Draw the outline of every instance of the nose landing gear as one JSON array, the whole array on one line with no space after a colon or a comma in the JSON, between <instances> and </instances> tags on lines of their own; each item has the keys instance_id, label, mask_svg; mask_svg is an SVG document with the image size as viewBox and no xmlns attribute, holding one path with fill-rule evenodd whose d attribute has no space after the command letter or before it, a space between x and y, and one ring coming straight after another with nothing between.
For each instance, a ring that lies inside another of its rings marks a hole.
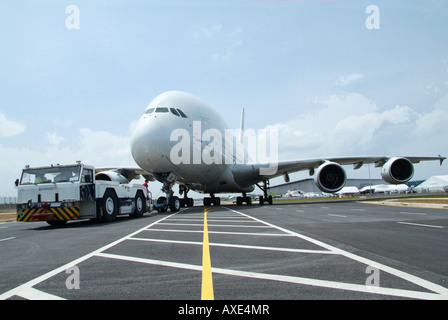
<instances>
[{"instance_id":1,"label":"nose landing gear","mask_svg":"<svg viewBox=\"0 0 448 320\"><path fill-rule=\"evenodd\" d=\"M160 212L166 212L169 208L171 212L177 212L180 210L181 204L180 199L176 196L174 196L174 193L172 189L172 184L173 186L175 181L166 180L163 184L162 191L165 192L166 197L162 196L157 199L156 209Z\"/></svg>"}]
</instances>

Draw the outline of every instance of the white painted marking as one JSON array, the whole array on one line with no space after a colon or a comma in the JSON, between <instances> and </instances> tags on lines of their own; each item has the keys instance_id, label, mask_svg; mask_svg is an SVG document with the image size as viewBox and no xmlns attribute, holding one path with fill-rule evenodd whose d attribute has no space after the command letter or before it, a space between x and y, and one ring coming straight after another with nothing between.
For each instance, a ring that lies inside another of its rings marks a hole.
<instances>
[{"instance_id":1,"label":"white painted marking","mask_svg":"<svg viewBox=\"0 0 448 320\"><path fill-rule=\"evenodd\" d=\"M367 210L363 209L349 209L352 211L364 212Z\"/></svg>"},{"instance_id":2,"label":"white painted marking","mask_svg":"<svg viewBox=\"0 0 448 320\"><path fill-rule=\"evenodd\" d=\"M207 221L210 222L229 222L248 223L255 223L254 221L250 220L238 220L230 219L232 220L219 219L219 220L211 218L208 218ZM195 222L202 222L205 220L203 219L195 219L177 218L173 218L168 221L176 221Z\"/></svg>"},{"instance_id":3,"label":"white painted marking","mask_svg":"<svg viewBox=\"0 0 448 320\"><path fill-rule=\"evenodd\" d=\"M292 235L288 234L284 234L260 233L254 233L234 232L226 232L212 231L207 232L210 234L225 234L242 235L246 235L267 236L274 236L285 237L289 237ZM188 230L168 229L145 229L145 231L149 231L168 232L191 233L203 233L203 230Z\"/></svg>"},{"instance_id":4,"label":"white painted marking","mask_svg":"<svg viewBox=\"0 0 448 320\"><path fill-rule=\"evenodd\" d=\"M296 210L296 212L302 213L306 212L303 210Z\"/></svg>"},{"instance_id":5,"label":"white painted marking","mask_svg":"<svg viewBox=\"0 0 448 320\"><path fill-rule=\"evenodd\" d=\"M255 226L233 225L226 225L212 224L208 224L208 227L226 227L245 228L271 228L267 226ZM196 226L201 227L204 225L202 224L197 224L179 223L161 223L158 225L166 225L185 226Z\"/></svg>"},{"instance_id":6,"label":"white painted marking","mask_svg":"<svg viewBox=\"0 0 448 320\"><path fill-rule=\"evenodd\" d=\"M347 216L334 214L328 214L329 216L340 217L347 218Z\"/></svg>"},{"instance_id":7,"label":"white painted marking","mask_svg":"<svg viewBox=\"0 0 448 320\"><path fill-rule=\"evenodd\" d=\"M428 227L435 228L439 228L443 229L444 228L443 226L433 225L419 224L415 223L403 222L396 222L400 224L401 224L417 226Z\"/></svg>"},{"instance_id":8,"label":"white painted marking","mask_svg":"<svg viewBox=\"0 0 448 320\"><path fill-rule=\"evenodd\" d=\"M428 215L425 213L411 212L399 212L403 214L418 215Z\"/></svg>"},{"instance_id":9,"label":"white painted marking","mask_svg":"<svg viewBox=\"0 0 448 320\"><path fill-rule=\"evenodd\" d=\"M67 300L65 299L55 295L50 294L34 288L32 287L23 287L14 294L25 299L32 300Z\"/></svg>"},{"instance_id":10,"label":"white painted marking","mask_svg":"<svg viewBox=\"0 0 448 320\"><path fill-rule=\"evenodd\" d=\"M254 226L236 225L224 225L212 224L207 225L210 227L226 227L243 228L271 228L267 226Z\"/></svg>"},{"instance_id":11,"label":"white painted marking","mask_svg":"<svg viewBox=\"0 0 448 320\"><path fill-rule=\"evenodd\" d=\"M260 250L266 250L284 252L304 253L317 254L335 254L334 252L325 250L316 250L302 249L286 248L272 247L260 246L240 245L236 244L216 243L209 243L210 246L223 247L238 248ZM129 240L143 241L152 242L157 242L175 244L198 245L202 246L204 244L201 242L184 241L174 240L152 239L144 238L130 238Z\"/></svg>"},{"instance_id":12,"label":"white painted marking","mask_svg":"<svg viewBox=\"0 0 448 320\"><path fill-rule=\"evenodd\" d=\"M0 239L0 243L2 241L6 241L11 240L17 238L15 237L9 237L11 238Z\"/></svg>"}]
</instances>

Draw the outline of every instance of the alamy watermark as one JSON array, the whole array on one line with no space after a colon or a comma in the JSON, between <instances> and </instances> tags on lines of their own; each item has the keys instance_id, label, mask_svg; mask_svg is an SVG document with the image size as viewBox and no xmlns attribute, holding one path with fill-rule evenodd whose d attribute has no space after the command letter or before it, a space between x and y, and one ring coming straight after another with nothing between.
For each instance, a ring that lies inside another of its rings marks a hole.
<instances>
[{"instance_id":1,"label":"alamy watermark","mask_svg":"<svg viewBox=\"0 0 448 320\"><path fill-rule=\"evenodd\" d=\"M224 133L217 129L213 128L207 128L202 121L193 121L192 128L192 135L188 130L181 128L176 129L171 132L170 141L178 141L170 150L170 160L174 165L185 164L230 164L259 163L264 165L260 169L260 175L271 175L276 173L278 166L278 129L273 127L258 130L250 129L243 130L239 129L226 129Z\"/></svg>"},{"instance_id":2,"label":"alamy watermark","mask_svg":"<svg viewBox=\"0 0 448 320\"><path fill-rule=\"evenodd\" d=\"M366 7L365 13L370 15L366 18L365 23L366 28L370 30L376 29L380 29L380 10L378 6L374 5L370 5Z\"/></svg>"},{"instance_id":3,"label":"alamy watermark","mask_svg":"<svg viewBox=\"0 0 448 320\"><path fill-rule=\"evenodd\" d=\"M76 290L80 289L80 271L79 267L75 266L73 266L65 270L66 274L70 274L67 278L65 284L67 289L70 290L76 289Z\"/></svg>"},{"instance_id":4,"label":"alamy watermark","mask_svg":"<svg viewBox=\"0 0 448 320\"><path fill-rule=\"evenodd\" d=\"M378 268L371 266L367 266L365 273L370 274L366 279L365 284L365 285L371 287L379 287L380 285L380 271Z\"/></svg>"},{"instance_id":5,"label":"alamy watermark","mask_svg":"<svg viewBox=\"0 0 448 320\"><path fill-rule=\"evenodd\" d=\"M65 25L68 30L80 30L80 8L76 5L70 5L66 7L65 13L69 15L65 21ZM376 29L376 30L380 29L380 8L376 5L368 5L365 10L365 13L370 15L365 19L365 27L370 30Z\"/></svg>"},{"instance_id":6,"label":"alamy watermark","mask_svg":"<svg viewBox=\"0 0 448 320\"><path fill-rule=\"evenodd\" d=\"M66 18L65 23L65 25L68 30L75 30L73 29L79 30L80 28L80 11L78 6L74 5L69 5L68 7L67 5L65 12L70 15Z\"/></svg>"}]
</instances>

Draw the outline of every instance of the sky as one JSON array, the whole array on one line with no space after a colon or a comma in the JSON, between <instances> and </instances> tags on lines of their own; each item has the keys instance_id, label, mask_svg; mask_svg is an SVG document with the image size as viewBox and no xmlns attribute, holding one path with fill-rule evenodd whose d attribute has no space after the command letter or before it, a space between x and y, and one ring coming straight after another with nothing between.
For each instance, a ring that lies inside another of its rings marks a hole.
<instances>
[{"instance_id":1,"label":"sky","mask_svg":"<svg viewBox=\"0 0 448 320\"><path fill-rule=\"evenodd\" d=\"M261 129L275 127L279 133L279 160L351 155L394 155L425 156L448 155L448 40L448 2L441 0L417 1L413 0L304 0L300 1L264 0L114 1L48 0L44 1L0 0L0 196L15 196L14 182L25 165L69 164L79 160L97 167L136 166L129 147L132 130L146 106L159 94L169 90L188 91L218 109L231 129L239 127L241 109L245 108L246 128ZM438 162L416 164L415 180L448 173L447 163L440 167ZM380 178L379 170L366 165L356 171L346 168L349 177ZM160 184L152 183L153 194L159 194ZM308 173L297 173L292 179L307 178ZM376 10L366 10L373 4Z\"/></svg>"}]
</instances>

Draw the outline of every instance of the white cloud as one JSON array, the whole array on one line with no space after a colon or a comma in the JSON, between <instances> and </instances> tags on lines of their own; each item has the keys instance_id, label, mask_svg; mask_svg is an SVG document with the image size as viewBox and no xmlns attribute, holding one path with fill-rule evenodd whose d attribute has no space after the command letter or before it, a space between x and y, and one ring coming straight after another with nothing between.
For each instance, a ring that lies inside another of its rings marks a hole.
<instances>
[{"instance_id":1,"label":"white cloud","mask_svg":"<svg viewBox=\"0 0 448 320\"><path fill-rule=\"evenodd\" d=\"M97 166L125 165L133 162L130 151L130 136L118 136L106 131L96 131L86 128L79 129L80 135L80 149L76 153L81 161L92 163Z\"/></svg>"},{"instance_id":2,"label":"white cloud","mask_svg":"<svg viewBox=\"0 0 448 320\"><path fill-rule=\"evenodd\" d=\"M400 154L430 156L443 152L448 146L448 138L445 127L448 122L448 96L438 102L432 111L420 114L408 106L396 106L386 109L381 109L376 103L357 93L350 93L342 95L334 95L322 98L318 97L313 99L312 109L295 117L290 116L290 120L275 125L279 134L279 160L285 160L331 156L354 155Z\"/></svg>"},{"instance_id":3,"label":"white cloud","mask_svg":"<svg viewBox=\"0 0 448 320\"><path fill-rule=\"evenodd\" d=\"M405 123L410 121L410 118L413 112L409 107L405 106L403 107L397 106L392 109L381 112L373 112L358 116L350 116L338 122L334 131L334 135L343 137L344 143L350 142L351 144L362 148L371 143L375 137L376 132L383 126L388 124L395 125Z\"/></svg>"},{"instance_id":4,"label":"white cloud","mask_svg":"<svg viewBox=\"0 0 448 320\"><path fill-rule=\"evenodd\" d=\"M346 76L340 76L336 84L338 86L346 86L351 83L364 77L364 75L355 73L357 74L353 74Z\"/></svg>"},{"instance_id":5,"label":"white cloud","mask_svg":"<svg viewBox=\"0 0 448 320\"><path fill-rule=\"evenodd\" d=\"M416 122L416 126L414 132L416 136L421 137L426 137L431 140L436 140L440 137L444 137L444 149L447 149L448 145L448 135L446 130L446 126L448 122L448 94L436 102L434 110L425 114L419 115Z\"/></svg>"},{"instance_id":6,"label":"white cloud","mask_svg":"<svg viewBox=\"0 0 448 320\"><path fill-rule=\"evenodd\" d=\"M53 132L51 133L47 132L47 137L51 145L58 146L59 144L60 143L66 139L62 137L57 134L58 133Z\"/></svg>"},{"instance_id":7,"label":"white cloud","mask_svg":"<svg viewBox=\"0 0 448 320\"><path fill-rule=\"evenodd\" d=\"M9 120L2 114L0 114L0 137L9 137L21 134L21 133L25 132L26 128L26 126L14 121Z\"/></svg>"}]
</instances>

